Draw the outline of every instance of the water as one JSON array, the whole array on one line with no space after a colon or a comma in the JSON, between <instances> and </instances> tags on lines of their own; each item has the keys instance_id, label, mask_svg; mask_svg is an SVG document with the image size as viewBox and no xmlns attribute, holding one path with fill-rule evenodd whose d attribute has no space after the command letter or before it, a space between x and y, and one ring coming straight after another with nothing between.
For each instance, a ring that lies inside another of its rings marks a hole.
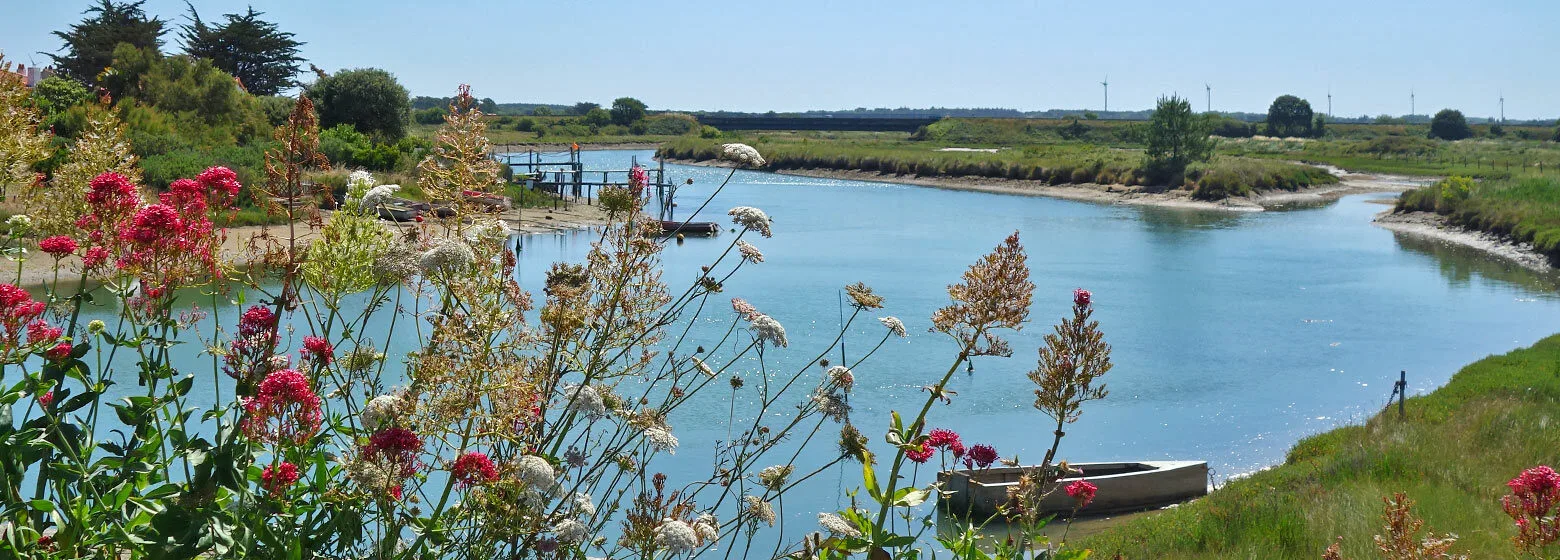
<instances>
[{"instance_id":1,"label":"water","mask_svg":"<svg viewBox=\"0 0 1560 560\"><path fill-rule=\"evenodd\" d=\"M955 374L953 403L934 407L929 424L956 430L970 443L991 443L1004 456L1037 463L1050 441L1049 419L1031 407L1033 386L1023 375L1033 367L1041 336L1067 312L1074 287L1090 289L1116 367L1104 378L1110 397L1086 405L1081 421L1068 427L1060 455L1071 461L1202 459L1223 477L1275 464L1300 437L1366 418L1384 405L1400 370L1407 370L1410 394L1433 390L1465 363L1531 343L1560 329L1554 280L1481 255L1370 226L1380 195L1351 196L1320 207L1248 214L1120 206L741 171L697 219L726 221L725 210L741 204L765 209L774 219L774 238L748 237L767 257L726 283L724 295L745 298L786 325L792 347L766 353L772 370L794 371L810 361L838 332L841 286L861 280L887 298L881 314L899 316L911 332L909 340L893 339L856 373L853 419L880 449L890 410L915 412L926 397L919 387L935 381L953 361L954 344L929 330L931 311L949 302L944 288L1013 230L1021 231L1037 290L1030 326L1009 336L1013 358L978 358L973 372ZM672 418L682 447L652 465L676 481L701 478L710 470L713 442L726 438L728 403L725 389L709 391ZM785 498L791 538L813 528L815 513L847 506L843 491L860 487L860 471L852 465L825 472ZM587 231L525 237L518 274L524 287L538 294L545 269L556 260L579 261L595 237ZM665 251L666 278L676 292L732 240L730 233L711 239L692 238ZM689 212L724 179L728 170L668 165L670 180L695 179L679 197ZM861 318L847 341L847 356L857 356L884 331L870 316ZM647 162L649 151L585 152L586 168L624 168L633 155ZM836 456L829 432L802 452L802 471ZM722 303L696 333L724 328L731 316ZM208 364L190 354L178 360L190 368ZM219 314L230 327L237 315L225 304Z\"/></svg>"}]
</instances>

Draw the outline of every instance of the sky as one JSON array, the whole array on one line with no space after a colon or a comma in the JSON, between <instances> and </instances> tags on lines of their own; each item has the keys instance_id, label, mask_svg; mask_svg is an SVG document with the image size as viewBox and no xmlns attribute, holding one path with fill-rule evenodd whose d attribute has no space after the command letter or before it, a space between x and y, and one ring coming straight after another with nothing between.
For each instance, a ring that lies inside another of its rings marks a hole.
<instances>
[{"instance_id":1,"label":"sky","mask_svg":"<svg viewBox=\"0 0 1560 560\"><path fill-rule=\"evenodd\" d=\"M1263 112L1278 95L1295 94L1325 113L1330 90L1335 115L1408 114L1412 90L1419 115L1455 107L1471 117L1497 117L1504 94L1507 119L1560 117L1560 76L1552 56L1560 51L1560 3L1553 0L1314 0L1306 2L1251 0L1032 0L960 2L795 0L767 2L689 0L680 2L461 0L191 0L206 20L253 5L303 42L302 56L326 70L377 66L393 72L414 95L449 96L464 82L478 95L502 102L601 103L623 96L637 97L654 109L776 111L870 107L999 107L1025 110L1102 108L1102 81L1108 78L1111 110L1148 109L1160 95L1180 94L1202 110L1211 85L1213 110ZM89 0L0 0L0 48L10 60L48 62L39 52L58 52L62 43L49 32L80 20ZM175 23L184 22L184 0L146 0L147 12ZM178 49L172 33L165 51Z\"/></svg>"}]
</instances>

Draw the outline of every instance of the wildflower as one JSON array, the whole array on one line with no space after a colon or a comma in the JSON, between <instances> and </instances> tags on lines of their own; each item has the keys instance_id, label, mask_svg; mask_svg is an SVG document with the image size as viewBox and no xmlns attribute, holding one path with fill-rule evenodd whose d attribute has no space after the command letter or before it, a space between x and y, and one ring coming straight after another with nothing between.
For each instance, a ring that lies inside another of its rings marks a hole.
<instances>
[{"instance_id":1,"label":"wildflower","mask_svg":"<svg viewBox=\"0 0 1560 560\"><path fill-rule=\"evenodd\" d=\"M818 521L820 526L834 535L850 538L860 537L861 533L859 529L854 526L840 515L833 513L824 512L818 514Z\"/></svg>"},{"instance_id":2,"label":"wildflower","mask_svg":"<svg viewBox=\"0 0 1560 560\"><path fill-rule=\"evenodd\" d=\"M563 454L563 462L571 468L583 468L587 463L587 457L585 453L571 445Z\"/></svg>"},{"instance_id":3,"label":"wildflower","mask_svg":"<svg viewBox=\"0 0 1560 560\"><path fill-rule=\"evenodd\" d=\"M32 230L33 224L31 217L25 214L16 214L9 217L5 223L8 228L9 234L14 237L20 237L24 236Z\"/></svg>"},{"instance_id":4,"label":"wildflower","mask_svg":"<svg viewBox=\"0 0 1560 560\"><path fill-rule=\"evenodd\" d=\"M1090 292L1083 289L1079 288L1074 290L1073 294L1074 296L1074 305L1080 307L1089 307L1091 304L1091 300L1092 296Z\"/></svg>"},{"instance_id":5,"label":"wildflower","mask_svg":"<svg viewBox=\"0 0 1560 560\"><path fill-rule=\"evenodd\" d=\"M400 185L378 185L366 191L359 202L360 206L365 209L376 209L381 205L391 202L396 192L400 189Z\"/></svg>"},{"instance_id":6,"label":"wildflower","mask_svg":"<svg viewBox=\"0 0 1560 560\"><path fill-rule=\"evenodd\" d=\"M1560 516L1556 516L1553 510L1560 502L1560 475L1548 466L1537 466L1526 470L1507 484L1513 494L1502 497L1502 507L1506 514L1512 518L1518 529L1518 534L1513 540L1520 549L1532 551L1560 540Z\"/></svg>"},{"instance_id":7,"label":"wildflower","mask_svg":"<svg viewBox=\"0 0 1560 560\"><path fill-rule=\"evenodd\" d=\"M94 319L88 323L88 332L95 335L103 332L106 328L106 323L101 320Z\"/></svg>"},{"instance_id":8,"label":"wildflower","mask_svg":"<svg viewBox=\"0 0 1560 560\"><path fill-rule=\"evenodd\" d=\"M1080 509L1089 505L1095 497L1097 489L1096 485L1081 479L1066 486L1065 490L1068 496L1072 497L1075 501L1076 505L1075 507Z\"/></svg>"},{"instance_id":9,"label":"wildflower","mask_svg":"<svg viewBox=\"0 0 1560 560\"><path fill-rule=\"evenodd\" d=\"M593 502L592 497L587 493L574 493L571 500L575 514L584 517L591 517L595 516L597 509Z\"/></svg>"},{"instance_id":10,"label":"wildflower","mask_svg":"<svg viewBox=\"0 0 1560 560\"><path fill-rule=\"evenodd\" d=\"M786 347L788 343L784 327L776 320L766 315L759 315L751 320L750 328L760 342L767 342L777 347Z\"/></svg>"},{"instance_id":11,"label":"wildflower","mask_svg":"<svg viewBox=\"0 0 1560 560\"><path fill-rule=\"evenodd\" d=\"M199 185L212 192L224 194L230 199L238 196L242 186L238 180L236 174L231 169L221 166L214 166L205 170L197 176L196 181Z\"/></svg>"},{"instance_id":12,"label":"wildflower","mask_svg":"<svg viewBox=\"0 0 1560 560\"><path fill-rule=\"evenodd\" d=\"M858 309L875 309L883 307L884 298L873 293L872 289L861 282L853 283L844 287L846 295L852 299L852 305Z\"/></svg>"},{"instance_id":13,"label":"wildflower","mask_svg":"<svg viewBox=\"0 0 1560 560\"><path fill-rule=\"evenodd\" d=\"M50 360L57 362L63 361L70 357L72 349L72 345L70 342L62 341L45 352L45 356Z\"/></svg>"},{"instance_id":14,"label":"wildflower","mask_svg":"<svg viewBox=\"0 0 1560 560\"><path fill-rule=\"evenodd\" d=\"M54 400L55 396L53 391L49 391L39 396L38 395L37 400L41 407L46 408L50 407Z\"/></svg>"},{"instance_id":15,"label":"wildflower","mask_svg":"<svg viewBox=\"0 0 1560 560\"><path fill-rule=\"evenodd\" d=\"M711 378L716 377L716 372L704 361L697 357L692 357L690 359L701 373Z\"/></svg>"},{"instance_id":16,"label":"wildflower","mask_svg":"<svg viewBox=\"0 0 1560 560\"><path fill-rule=\"evenodd\" d=\"M699 540L697 532L686 522L666 517L654 531L654 538L657 545L667 550L669 554L674 555L690 552L698 546Z\"/></svg>"},{"instance_id":17,"label":"wildflower","mask_svg":"<svg viewBox=\"0 0 1560 560\"><path fill-rule=\"evenodd\" d=\"M719 539L719 526L717 518L713 514L706 513L700 515L692 525L701 540L701 543L708 543L713 542Z\"/></svg>"},{"instance_id":18,"label":"wildflower","mask_svg":"<svg viewBox=\"0 0 1560 560\"><path fill-rule=\"evenodd\" d=\"M56 341L63 335L63 329L49 325L46 321L39 319L31 321L27 326L26 331L27 340L29 344L45 344Z\"/></svg>"},{"instance_id":19,"label":"wildflower","mask_svg":"<svg viewBox=\"0 0 1560 560\"><path fill-rule=\"evenodd\" d=\"M301 354L311 357L320 364L329 364L333 360L334 348L325 338L314 336L305 336L303 340L304 349Z\"/></svg>"},{"instance_id":20,"label":"wildflower","mask_svg":"<svg viewBox=\"0 0 1560 560\"><path fill-rule=\"evenodd\" d=\"M57 235L42 239L38 242L40 250L58 259L74 253L79 247L77 242L71 237L64 235Z\"/></svg>"},{"instance_id":21,"label":"wildflower","mask_svg":"<svg viewBox=\"0 0 1560 560\"><path fill-rule=\"evenodd\" d=\"M434 242L431 248L424 252L419 258L419 265L425 273L435 273L441 271L458 271L475 262L476 258L474 251L466 244L458 241L447 239L442 239Z\"/></svg>"},{"instance_id":22,"label":"wildflower","mask_svg":"<svg viewBox=\"0 0 1560 560\"><path fill-rule=\"evenodd\" d=\"M382 479L380 484L397 483L415 473L420 464L418 457L423 448L423 442L416 434L405 428L393 426L379 431L370 436L367 444L361 450L362 458L373 464L379 471L376 475Z\"/></svg>"},{"instance_id":23,"label":"wildflower","mask_svg":"<svg viewBox=\"0 0 1560 560\"><path fill-rule=\"evenodd\" d=\"M745 512L757 521L761 521L772 527L776 520L776 515L771 504L756 496L746 495L742 497L746 505Z\"/></svg>"},{"instance_id":24,"label":"wildflower","mask_svg":"<svg viewBox=\"0 0 1560 560\"><path fill-rule=\"evenodd\" d=\"M573 387L565 387L563 391L569 402L568 408L591 419L598 419L607 415L607 409L603 397L596 389L588 385L582 385Z\"/></svg>"},{"instance_id":25,"label":"wildflower","mask_svg":"<svg viewBox=\"0 0 1560 560\"><path fill-rule=\"evenodd\" d=\"M261 382L256 396L243 399L245 417L241 425L249 438L272 443L286 443L301 444L309 439L320 426L323 416L320 399L313 391L304 375L292 369L281 369L270 374Z\"/></svg>"},{"instance_id":26,"label":"wildflower","mask_svg":"<svg viewBox=\"0 0 1560 560\"><path fill-rule=\"evenodd\" d=\"M499 475L495 465L487 455L480 452L472 451L461 454L453 463L450 468L451 474L459 483L463 487L469 487L474 485L497 480Z\"/></svg>"},{"instance_id":27,"label":"wildflower","mask_svg":"<svg viewBox=\"0 0 1560 560\"><path fill-rule=\"evenodd\" d=\"M765 261L762 253L758 248L747 242L742 240L737 240L737 247L743 259L755 263L761 263Z\"/></svg>"},{"instance_id":28,"label":"wildflower","mask_svg":"<svg viewBox=\"0 0 1560 560\"><path fill-rule=\"evenodd\" d=\"M108 261L111 256L106 248L99 246L91 246L83 256L83 266L89 270L97 268Z\"/></svg>"},{"instance_id":29,"label":"wildflower","mask_svg":"<svg viewBox=\"0 0 1560 560\"><path fill-rule=\"evenodd\" d=\"M644 429L643 435L650 444L651 448L657 451L664 451L674 454L679 443L677 438L666 428L655 426Z\"/></svg>"},{"instance_id":30,"label":"wildflower","mask_svg":"<svg viewBox=\"0 0 1560 560\"><path fill-rule=\"evenodd\" d=\"M758 474L760 482L768 489L777 491L783 488L795 468L791 465L775 465L762 469Z\"/></svg>"},{"instance_id":31,"label":"wildflower","mask_svg":"<svg viewBox=\"0 0 1560 560\"><path fill-rule=\"evenodd\" d=\"M556 537L558 541L565 543L581 543L587 535L589 529L582 523L574 519L566 519L559 522L552 527L551 531Z\"/></svg>"},{"instance_id":32,"label":"wildflower","mask_svg":"<svg viewBox=\"0 0 1560 560\"><path fill-rule=\"evenodd\" d=\"M762 167L766 165L766 161L756 149L749 145L740 143L728 143L722 145L720 159L730 161L744 167Z\"/></svg>"},{"instance_id":33,"label":"wildflower","mask_svg":"<svg viewBox=\"0 0 1560 560\"><path fill-rule=\"evenodd\" d=\"M842 456L851 458L864 463L868 454L866 446L868 440L860 431L847 421L841 428L838 446Z\"/></svg>"},{"instance_id":34,"label":"wildflower","mask_svg":"<svg viewBox=\"0 0 1560 560\"><path fill-rule=\"evenodd\" d=\"M969 448L965 460L966 467L976 466L980 468L987 468L998 459L999 456L997 452L992 446L984 444L977 444Z\"/></svg>"},{"instance_id":35,"label":"wildflower","mask_svg":"<svg viewBox=\"0 0 1560 560\"><path fill-rule=\"evenodd\" d=\"M825 417L836 422L846 422L851 408L843 396L833 392L826 391L821 387L811 395L810 399Z\"/></svg>"},{"instance_id":36,"label":"wildflower","mask_svg":"<svg viewBox=\"0 0 1560 560\"><path fill-rule=\"evenodd\" d=\"M1034 287L1030 281L1026 256L1016 231L993 251L974 264L963 274L961 283L948 286L948 292L953 303L934 312L932 319L934 331L952 335L962 344L969 348L971 355L1005 355L1011 353L1005 341L992 335L989 330L996 328L1019 329L1027 319Z\"/></svg>"},{"instance_id":37,"label":"wildflower","mask_svg":"<svg viewBox=\"0 0 1560 560\"><path fill-rule=\"evenodd\" d=\"M402 400L396 395L380 395L370 400L364 407L359 416L362 426L369 431L377 431L393 424L402 414Z\"/></svg>"},{"instance_id":38,"label":"wildflower","mask_svg":"<svg viewBox=\"0 0 1560 560\"><path fill-rule=\"evenodd\" d=\"M878 319L891 333L902 338L907 337L907 332L905 327L901 320L892 316L886 316Z\"/></svg>"},{"instance_id":39,"label":"wildflower","mask_svg":"<svg viewBox=\"0 0 1560 560\"><path fill-rule=\"evenodd\" d=\"M930 430L927 444L936 448L949 449L955 446L962 450L963 448L960 436L955 432L951 430L940 428Z\"/></svg>"},{"instance_id":40,"label":"wildflower","mask_svg":"<svg viewBox=\"0 0 1560 560\"><path fill-rule=\"evenodd\" d=\"M4 343L4 350L8 351L17 347L20 343L27 326L39 318L47 308L46 303L33 300L30 294L21 288L10 284L0 284L0 327L4 331L0 334Z\"/></svg>"},{"instance_id":41,"label":"wildflower","mask_svg":"<svg viewBox=\"0 0 1560 560\"><path fill-rule=\"evenodd\" d=\"M913 448L905 448L904 453L906 458L917 463L923 464L929 461L935 455L935 450L924 442Z\"/></svg>"},{"instance_id":42,"label":"wildflower","mask_svg":"<svg viewBox=\"0 0 1560 560\"><path fill-rule=\"evenodd\" d=\"M732 298L731 302L734 311L741 317L750 321L762 316L753 305L740 298Z\"/></svg>"},{"instance_id":43,"label":"wildflower","mask_svg":"<svg viewBox=\"0 0 1560 560\"><path fill-rule=\"evenodd\" d=\"M242 314L239 324L239 336L245 338L263 334L270 334L277 323L277 318L269 307L256 305L251 307Z\"/></svg>"},{"instance_id":44,"label":"wildflower","mask_svg":"<svg viewBox=\"0 0 1560 560\"><path fill-rule=\"evenodd\" d=\"M766 238L772 237L772 220L761 210L757 208L744 206L732 208L727 214L733 217L733 223L755 231Z\"/></svg>"},{"instance_id":45,"label":"wildflower","mask_svg":"<svg viewBox=\"0 0 1560 560\"><path fill-rule=\"evenodd\" d=\"M629 187L636 193L641 192L644 187L648 184L648 175L646 169L636 164L631 167L628 175L629 183Z\"/></svg>"},{"instance_id":46,"label":"wildflower","mask_svg":"<svg viewBox=\"0 0 1560 560\"><path fill-rule=\"evenodd\" d=\"M536 551L545 554L551 554L557 551L559 544L559 540L552 538L542 538L536 542Z\"/></svg>"},{"instance_id":47,"label":"wildflower","mask_svg":"<svg viewBox=\"0 0 1560 560\"><path fill-rule=\"evenodd\" d=\"M836 365L827 370L826 375L828 382L845 390L848 391L853 387L854 381L853 372L847 367L840 365Z\"/></svg>"},{"instance_id":48,"label":"wildflower","mask_svg":"<svg viewBox=\"0 0 1560 560\"><path fill-rule=\"evenodd\" d=\"M517 464L517 471L519 479L534 488L545 491L551 491L555 483L556 475L552 465L544 458L534 455L525 455L520 458Z\"/></svg>"},{"instance_id":49,"label":"wildflower","mask_svg":"<svg viewBox=\"0 0 1560 560\"><path fill-rule=\"evenodd\" d=\"M261 476L261 484L263 488L274 496L279 496L285 493L287 489L299 480L300 474L297 466L289 462L284 461L274 466L265 466Z\"/></svg>"},{"instance_id":50,"label":"wildflower","mask_svg":"<svg viewBox=\"0 0 1560 560\"><path fill-rule=\"evenodd\" d=\"M372 268L374 274L380 283L387 285L399 284L417 274L420 270L420 254L408 248L402 247L389 249L375 257Z\"/></svg>"}]
</instances>

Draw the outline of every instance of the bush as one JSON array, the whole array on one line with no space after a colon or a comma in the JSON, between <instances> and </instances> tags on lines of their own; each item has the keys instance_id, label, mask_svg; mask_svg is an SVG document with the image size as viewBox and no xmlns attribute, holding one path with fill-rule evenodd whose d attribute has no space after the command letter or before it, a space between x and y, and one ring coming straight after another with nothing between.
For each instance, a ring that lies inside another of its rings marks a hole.
<instances>
[{"instance_id":1,"label":"bush","mask_svg":"<svg viewBox=\"0 0 1560 560\"><path fill-rule=\"evenodd\" d=\"M1443 109L1433 117L1430 127L1429 137L1455 141L1471 137L1472 132L1463 114L1459 111L1451 109Z\"/></svg>"},{"instance_id":2,"label":"bush","mask_svg":"<svg viewBox=\"0 0 1560 560\"><path fill-rule=\"evenodd\" d=\"M600 127L612 123L612 116L607 110L596 107L586 111L582 118L582 122L587 125Z\"/></svg>"},{"instance_id":3,"label":"bush","mask_svg":"<svg viewBox=\"0 0 1560 560\"><path fill-rule=\"evenodd\" d=\"M623 97L614 100L610 111L612 123L627 126L646 117L647 106L642 102L632 97Z\"/></svg>"},{"instance_id":4,"label":"bush","mask_svg":"<svg viewBox=\"0 0 1560 560\"><path fill-rule=\"evenodd\" d=\"M668 113L644 119L647 133L655 135L675 136L687 134L699 129L699 122L690 115L678 113Z\"/></svg>"},{"instance_id":5,"label":"bush","mask_svg":"<svg viewBox=\"0 0 1560 560\"><path fill-rule=\"evenodd\" d=\"M704 125L699 128L699 137L706 139L710 139L719 138L722 134L720 130L712 126Z\"/></svg>"},{"instance_id":6,"label":"bush","mask_svg":"<svg viewBox=\"0 0 1560 560\"><path fill-rule=\"evenodd\" d=\"M282 96L264 96L257 98L260 108L268 123L275 127L286 123L296 103L295 99Z\"/></svg>"},{"instance_id":7,"label":"bush","mask_svg":"<svg viewBox=\"0 0 1560 560\"><path fill-rule=\"evenodd\" d=\"M524 117L517 120L514 125L514 130L524 132L530 132L536 129L536 120L532 118L524 118Z\"/></svg>"},{"instance_id":8,"label":"bush","mask_svg":"<svg viewBox=\"0 0 1560 560\"><path fill-rule=\"evenodd\" d=\"M391 141L397 140L405 135L407 120L410 110L410 100L407 90L386 70L368 68L341 71L317 81L306 90L315 103L321 127L325 129L346 123L359 131Z\"/></svg>"},{"instance_id":9,"label":"bush","mask_svg":"<svg viewBox=\"0 0 1560 560\"><path fill-rule=\"evenodd\" d=\"M419 124L434 125L443 124L448 114L447 109L440 107L434 107L426 109L420 110L413 113L413 120Z\"/></svg>"},{"instance_id":10,"label":"bush","mask_svg":"<svg viewBox=\"0 0 1560 560\"><path fill-rule=\"evenodd\" d=\"M1313 123L1313 111L1308 101L1304 100L1292 95L1284 95L1275 99L1269 109L1266 123L1268 136L1289 137L1310 136Z\"/></svg>"},{"instance_id":11,"label":"bush","mask_svg":"<svg viewBox=\"0 0 1560 560\"><path fill-rule=\"evenodd\" d=\"M1212 125L1210 132L1213 135L1228 138L1248 138L1256 135L1256 125L1230 118L1224 117L1216 120Z\"/></svg>"},{"instance_id":12,"label":"bush","mask_svg":"<svg viewBox=\"0 0 1560 560\"><path fill-rule=\"evenodd\" d=\"M1187 100L1174 96L1160 99L1149 123L1144 167L1151 180L1172 186L1178 186L1183 172L1190 163L1207 160L1211 157L1215 144L1208 133L1210 127L1207 119L1194 114Z\"/></svg>"}]
</instances>

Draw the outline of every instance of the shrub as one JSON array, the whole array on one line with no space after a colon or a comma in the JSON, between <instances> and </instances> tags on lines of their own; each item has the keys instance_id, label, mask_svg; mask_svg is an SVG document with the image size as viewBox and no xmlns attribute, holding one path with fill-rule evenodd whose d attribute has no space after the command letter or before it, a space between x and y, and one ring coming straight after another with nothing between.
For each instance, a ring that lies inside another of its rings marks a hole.
<instances>
[{"instance_id":1,"label":"shrub","mask_svg":"<svg viewBox=\"0 0 1560 560\"><path fill-rule=\"evenodd\" d=\"M320 79L307 89L308 96L315 102L321 127L326 129L347 123L358 131L392 141L397 140L405 135L407 117L410 113L410 101L408 92L389 71L367 68L341 71Z\"/></svg>"},{"instance_id":2,"label":"shrub","mask_svg":"<svg viewBox=\"0 0 1560 560\"><path fill-rule=\"evenodd\" d=\"M536 120L532 118L526 118L524 117L517 120L514 125L514 129L517 131L526 132L530 132L536 129Z\"/></svg>"},{"instance_id":3,"label":"shrub","mask_svg":"<svg viewBox=\"0 0 1560 560\"><path fill-rule=\"evenodd\" d=\"M1216 143L1208 135L1209 124L1207 120L1194 114L1187 100L1173 96L1168 98L1160 98L1149 124L1144 167L1152 180L1173 186L1177 185L1187 165L1199 161L1207 161L1211 156Z\"/></svg>"},{"instance_id":4,"label":"shrub","mask_svg":"<svg viewBox=\"0 0 1560 560\"><path fill-rule=\"evenodd\" d=\"M715 127L706 125L702 125L699 130L699 137L706 139L712 139L721 137L721 131Z\"/></svg>"},{"instance_id":5,"label":"shrub","mask_svg":"<svg viewBox=\"0 0 1560 560\"><path fill-rule=\"evenodd\" d=\"M646 133L656 135L673 136L684 135L699 129L699 123L695 118L689 115L680 113L667 113L644 119L646 126Z\"/></svg>"},{"instance_id":6,"label":"shrub","mask_svg":"<svg viewBox=\"0 0 1560 560\"><path fill-rule=\"evenodd\" d=\"M1313 112L1309 102L1292 95L1284 95L1275 99L1269 109L1266 123L1268 135L1281 137L1302 136L1310 136L1313 123Z\"/></svg>"},{"instance_id":7,"label":"shrub","mask_svg":"<svg viewBox=\"0 0 1560 560\"><path fill-rule=\"evenodd\" d=\"M1443 109L1433 117L1430 127L1429 137L1447 140L1459 140L1471 137L1472 132L1464 116L1460 111L1452 109Z\"/></svg>"},{"instance_id":8,"label":"shrub","mask_svg":"<svg viewBox=\"0 0 1560 560\"><path fill-rule=\"evenodd\" d=\"M614 100L610 111L612 123L627 126L646 117L647 106L642 102L632 97L623 97Z\"/></svg>"},{"instance_id":9,"label":"shrub","mask_svg":"<svg viewBox=\"0 0 1560 560\"><path fill-rule=\"evenodd\" d=\"M448 114L447 109L440 107L434 107L413 112L413 120L420 124L425 124L434 125L443 123Z\"/></svg>"},{"instance_id":10,"label":"shrub","mask_svg":"<svg viewBox=\"0 0 1560 560\"><path fill-rule=\"evenodd\" d=\"M600 127L605 126L613 122L611 113L604 109L598 107L594 107L586 111L583 116L582 122L587 125Z\"/></svg>"}]
</instances>

